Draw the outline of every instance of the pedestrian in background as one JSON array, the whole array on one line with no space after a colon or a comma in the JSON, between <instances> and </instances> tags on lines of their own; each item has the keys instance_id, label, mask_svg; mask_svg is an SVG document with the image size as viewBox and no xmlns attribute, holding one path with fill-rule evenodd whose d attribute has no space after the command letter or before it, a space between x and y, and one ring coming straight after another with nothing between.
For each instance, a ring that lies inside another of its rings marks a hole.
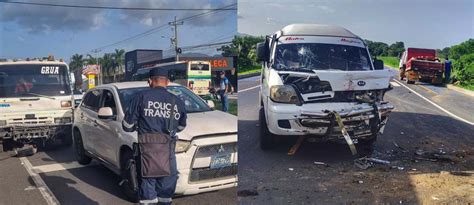
<instances>
[{"instance_id":1,"label":"pedestrian in background","mask_svg":"<svg viewBox=\"0 0 474 205\"><path fill-rule=\"evenodd\" d=\"M228 95L229 85L229 81L225 75L225 71L221 71L220 76L220 88L219 92L221 100L222 106L222 111L227 112L228 112Z\"/></svg>"},{"instance_id":2,"label":"pedestrian in background","mask_svg":"<svg viewBox=\"0 0 474 205\"><path fill-rule=\"evenodd\" d=\"M444 65L445 63L445 83L448 83L446 84L450 83L451 67L451 62L447 56L445 59Z\"/></svg>"},{"instance_id":3,"label":"pedestrian in background","mask_svg":"<svg viewBox=\"0 0 474 205\"><path fill-rule=\"evenodd\" d=\"M167 91L167 87L169 83L168 74L166 70L158 68L150 70L150 77L148 81L150 88L135 95L126 111L122 126L125 131L130 132L137 130L138 134L138 144L134 144L134 149L137 163L139 188L138 188L140 204L171 204L175 190L178 176L175 152L176 138L176 132L182 131L186 125L186 120L187 116L184 103L175 95Z\"/></svg>"},{"instance_id":4,"label":"pedestrian in background","mask_svg":"<svg viewBox=\"0 0 474 205\"><path fill-rule=\"evenodd\" d=\"M234 66L231 70L231 74L229 78L230 83L231 87L231 94L234 94L232 93L237 92L237 76L236 69Z\"/></svg>"}]
</instances>

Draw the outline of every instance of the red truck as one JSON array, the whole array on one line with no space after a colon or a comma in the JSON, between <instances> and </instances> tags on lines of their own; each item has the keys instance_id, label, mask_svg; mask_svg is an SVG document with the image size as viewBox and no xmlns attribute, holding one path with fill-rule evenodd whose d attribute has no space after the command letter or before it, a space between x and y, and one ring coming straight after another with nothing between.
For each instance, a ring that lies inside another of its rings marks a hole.
<instances>
[{"instance_id":1,"label":"red truck","mask_svg":"<svg viewBox=\"0 0 474 205\"><path fill-rule=\"evenodd\" d=\"M399 67L400 80L404 80L406 78L408 84L413 84L417 81L423 81L430 82L433 84L442 84L442 81L444 69L444 64L436 55L436 50L432 49L414 48L408 48L403 53L401 57Z\"/></svg>"}]
</instances>

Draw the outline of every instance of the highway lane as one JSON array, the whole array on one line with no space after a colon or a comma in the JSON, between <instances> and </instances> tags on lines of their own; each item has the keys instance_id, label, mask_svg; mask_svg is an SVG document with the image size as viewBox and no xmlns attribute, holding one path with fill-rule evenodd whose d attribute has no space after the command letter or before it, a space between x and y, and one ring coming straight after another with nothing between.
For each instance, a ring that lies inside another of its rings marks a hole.
<instances>
[{"instance_id":1,"label":"highway lane","mask_svg":"<svg viewBox=\"0 0 474 205\"><path fill-rule=\"evenodd\" d=\"M75 161L72 147L58 147L44 151L40 151L34 155L26 158L31 164L34 170L41 178L60 204L133 204L126 200L118 184L121 179L102 165L94 161L91 165L87 166L78 165ZM0 153L0 205L7 204L47 204L44 198L39 191L29 174L28 174L19 158L10 156L12 152ZM187 196L178 196L174 198L174 204L231 204L236 202L236 189L232 188L223 190L195 195Z\"/></svg>"},{"instance_id":2,"label":"highway lane","mask_svg":"<svg viewBox=\"0 0 474 205\"><path fill-rule=\"evenodd\" d=\"M296 140L290 137L283 138L273 150L263 151L259 149L258 98L259 76L239 80L239 194L238 200L242 204L343 204L406 203L411 204L448 202L470 203L474 201L472 190L474 163L474 126L454 118L412 92L402 85L406 86L455 115L472 122L474 114L473 98L446 88L423 84L409 85L403 82L393 82L394 89L386 94L385 99L393 104L395 108L387 124L384 135L380 136L374 147L373 156L390 161L395 170L387 166L377 166L364 171L352 165L354 158L346 145L327 142L305 142L294 156L288 156L287 152ZM442 150L449 153L466 153L450 162L434 162L412 160L416 149L427 151L437 151ZM317 165L313 162L326 162L329 167ZM454 175L455 171L467 172L472 174ZM395 144L404 149L397 148ZM250 195L244 193L255 193Z\"/></svg>"}]
</instances>

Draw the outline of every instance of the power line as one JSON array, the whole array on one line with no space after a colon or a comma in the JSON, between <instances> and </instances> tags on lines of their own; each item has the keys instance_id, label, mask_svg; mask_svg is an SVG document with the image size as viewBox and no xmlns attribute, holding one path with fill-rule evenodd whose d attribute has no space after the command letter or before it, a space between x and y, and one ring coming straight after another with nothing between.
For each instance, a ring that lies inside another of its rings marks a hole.
<instances>
[{"instance_id":1,"label":"power line","mask_svg":"<svg viewBox=\"0 0 474 205\"><path fill-rule=\"evenodd\" d=\"M99 51L105 48L117 45L123 43L127 41L138 39L157 32L163 30L167 28L168 24L163 24L161 25L156 27L135 35L119 41L103 46L91 50L91 52L98 51L99 49ZM215 10L209 11L194 15L182 18L183 19L179 19L176 21L187 21L206 15L223 11L226 11L227 8L232 7L238 5L235 3L219 8L219 10Z\"/></svg>"},{"instance_id":2,"label":"power line","mask_svg":"<svg viewBox=\"0 0 474 205\"><path fill-rule=\"evenodd\" d=\"M18 1L0 0L0 3L16 4L27 5L41 6L60 7L74 8L93 9L99 9L120 10L125 10L158 11L207 11L228 10L237 10L237 8L155 8L133 7L123 7L101 6L96 6L76 5L60 4L42 3L26 2Z\"/></svg>"}]
</instances>

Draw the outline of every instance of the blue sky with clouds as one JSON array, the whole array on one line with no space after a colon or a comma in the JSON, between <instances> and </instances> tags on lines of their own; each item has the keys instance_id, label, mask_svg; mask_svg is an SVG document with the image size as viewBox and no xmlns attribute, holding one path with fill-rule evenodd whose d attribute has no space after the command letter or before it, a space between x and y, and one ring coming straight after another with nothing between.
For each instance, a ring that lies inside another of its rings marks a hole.
<instances>
[{"instance_id":1,"label":"blue sky with clouds","mask_svg":"<svg viewBox=\"0 0 474 205\"><path fill-rule=\"evenodd\" d=\"M113 43L167 23L175 17L182 18L202 13L207 11L138 11L68 8L10 4L0 3L0 58L20 58L45 56L52 54L59 58L68 59L75 53L85 54L96 48ZM210 14L184 22L184 25L179 27L179 46L189 46L217 42L230 41L237 31L237 11L231 10ZM34 2L64 4L125 7L150 7L173 8L218 8L237 3L237 0L128 0L88 0L82 1L62 0L21 0L27 2ZM159 31L148 36L103 49L101 53L106 52L111 52L116 48L122 48L128 51L139 48L148 49L160 49L167 50L171 46L169 38L173 36L172 28L167 26ZM195 50L191 52L201 52L212 55L216 53L216 47L202 50Z\"/></svg>"},{"instance_id":2,"label":"blue sky with clouds","mask_svg":"<svg viewBox=\"0 0 474 205\"><path fill-rule=\"evenodd\" d=\"M239 0L238 15L238 32L253 35L268 35L291 23L308 23L331 24L342 26L365 39L385 42L390 44L396 41L404 41L406 47L442 48L460 43L474 37L474 0L468 0L340 0Z\"/></svg>"}]
</instances>

